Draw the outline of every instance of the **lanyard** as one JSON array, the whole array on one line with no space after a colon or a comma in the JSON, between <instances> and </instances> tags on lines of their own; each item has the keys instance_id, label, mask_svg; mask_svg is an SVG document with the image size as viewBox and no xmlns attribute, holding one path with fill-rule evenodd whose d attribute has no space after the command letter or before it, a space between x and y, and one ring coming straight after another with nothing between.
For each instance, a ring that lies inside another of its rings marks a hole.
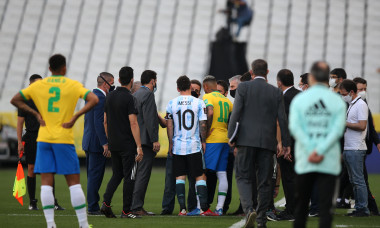
<instances>
[{"instance_id":1,"label":"lanyard","mask_svg":"<svg viewBox=\"0 0 380 228\"><path fill-rule=\"evenodd\" d=\"M361 97L357 98L355 102L351 105L349 107L346 114L347 115L347 119L349 114L349 113L351 109L356 103L359 99L362 99L360 98Z\"/></svg>"}]
</instances>

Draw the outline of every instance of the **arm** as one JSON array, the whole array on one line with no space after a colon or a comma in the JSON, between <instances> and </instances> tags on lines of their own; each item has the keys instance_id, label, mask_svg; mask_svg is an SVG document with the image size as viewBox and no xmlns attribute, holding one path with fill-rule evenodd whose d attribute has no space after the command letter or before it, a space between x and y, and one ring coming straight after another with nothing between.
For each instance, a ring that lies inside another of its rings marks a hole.
<instances>
[{"instance_id":1,"label":"arm","mask_svg":"<svg viewBox=\"0 0 380 228\"><path fill-rule=\"evenodd\" d=\"M205 122L204 120L199 122L200 124L200 131L201 141L202 145L203 153L205 153L206 146L205 142L206 143L207 134L208 130L207 132L207 125L208 127L206 120Z\"/></svg>"},{"instance_id":2,"label":"arm","mask_svg":"<svg viewBox=\"0 0 380 228\"><path fill-rule=\"evenodd\" d=\"M145 120L145 126L151 142L153 143L153 150L157 153L160 149L160 145L158 141L158 124L159 126L158 119L158 115L153 93L150 93L148 98L142 106L143 119Z\"/></svg>"},{"instance_id":3,"label":"arm","mask_svg":"<svg viewBox=\"0 0 380 228\"><path fill-rule=\"evenodd\" d=\"M25 103L23 98L20 93L17 93L11 100L11 104L20 109L23 111L27 112L35 116L39 122L41 126L45 126L45 124L44 120L43 120L41 115L36 111L30 107Z\"/></svg>"},{"instance_id":4,"label":"arm","mask_svg":"<svg viewBox=\"0 0 380 228\"><path fill-rule=\"evenodd\" d=\"M62 124L63 128L72 128L75 123L80 116L86 113L90 110L97 104L99 100L97 96L93 93L91 92L89 92L86 98L86 102L85 106L76 113L74 115L69 122L65 123Z\"/></svg>"},{"instance_id":5,"label":"arm","mask_svg":"<svg viewBox=\"0 0 380 228\"><path fill-rule=\"evenodd\" d=\"M159 123L162 128L166 128L167 127L167 123L165 119L159 115L158 116Z\"/></svg>"},{"instance_id":6,"label":"arm","mask_svg":"<svg viewBox=\"0 0 380 228\"><path fill-rule=\"evenodd\" d=\"M167 132L169 144L169 148L168 153L171 155L173 155L172 151L173 145L173 133L174 135L173 126L173 121L172 119L168 119L167 122Z\"/></svg>"},{"instance_id":7,"label":"arm","mask_svg":"<svg viewBox=\"0 0 380 228\"><path fill-rule=\"evenodd\" d=\"M20 152L24 150L24 147L22 143L22 134L24 122L25 118L23 117L18 116L17 123L17 131L18 147L18 153L20 156Z\"/></svg>"},{"instance_id":8,"label":"arm","mask_svg":"<svg viewBox=\"0 0 380 228\"><path fill-rule=\"evenodd\" d=\"M281 139L281 133L279 123L277 120L277 132L276 136L278 144L277 147L277 157L279 157L283 156L282 144Z\"/></svg>"},{"instance_id":9,"label":"arm","mask_svg":"<svg viewBox=\"0 0 380 228\"><path fill-rule=\"evenodd\" d=\"M213 106L210 105L206 107L207 115L207 135L210 135L211 133L211 128L213 120Z\"/></svg>"},{"instance_id":10,"label":"arm","mask_svg":"<svg viewBox=\"0 0 380 228\"><path fill-rule=\"evenodd\" d=\"M103 147L104 151L103 150L103 155L108 158L109 154L107 138L105 130L104 121L104 108L102 104L104 104L104 102L99 102L98 105L97 104L94 108L93 116L94 114L94 120L95 132L98 138L100 143Z\"/></svg>"},{"instance_id":11,"label":"arm","mask_svg":"<svg viewBox=\"0 0 380 228\"><path fill-rule=\"evenodd\" d=\"M359 120L358 123L351 123L347 122L346 124L347 128L357 131L364 131L366 128L367 124L367 120Z\"/></svg>"},{"instance_id":12,"label":"arm","mask_svg":"<svg viewBox=\"0 0 380 228\"><path fill-rule=\"evenodd\" d=\"M106 136L108 139L108 133L107 128L108 130L107 126L108 128L107 123L107 116L105 112L104 113L104 123L103 123L105 131Z\"/></svg>"},{"instance_id":13,"label":"arm","mask_svg":"<svg viewBox=\"0 0 380 228\"><path fill-rule=\"evenodd\" d=\"M290 147L290 140L288 127L288 123L285 111L284 101L283 96L281 91L278 91L278 99L279 104L277 112L278 111L277 116L278 114L278 120L280 128L281 134L281 141L283 146L286 147Z\"/></svg>"},{"instance_id":14,"label":"arm","mask_svg":"<svg viewBox=\"0 0 380 228\"><path fill-rule=\"evenodd\" d=\"M140 133L140 129L137 120L137 115L135 114L130 114L129 117L130 124L132 133L137 146L137 152L136 161L141 161L143 157L143 153L141 145Z\"/></svg>"}]
</instances>

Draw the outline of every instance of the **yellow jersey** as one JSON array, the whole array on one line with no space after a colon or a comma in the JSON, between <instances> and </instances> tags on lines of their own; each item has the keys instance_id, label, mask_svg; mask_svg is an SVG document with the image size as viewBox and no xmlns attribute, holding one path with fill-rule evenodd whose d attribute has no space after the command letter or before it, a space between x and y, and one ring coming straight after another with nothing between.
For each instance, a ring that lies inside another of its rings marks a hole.
<instances>
[{"instance_id":1,"label":"yellow jersey","mask_svg":"<svg viewBox=\"0 0 380 228\"><path fill-rule=\"evenodd\" d=\"M73 128L67 129L62 127L62 124L70 121L73 116L76 105L79 98L85 99L90 90L84 88L81 83L63 76L52 76L35 82L28 87L19 92L26 101L32 99L46 124L46 126L40 126L37 141L41 142L63 144L74 144Z\"/></svg>"},{"instance_id":2,"label":"yellow jersey","mask_svg":"<svg viewBox=\"0 0 380 228\"><path fill-rule=\"evenodd\" d=\"M206 138L206 143L228 143L229 139L228 138L228 129L227 131L229 116L232 111L233 105L231 101L223 95L217 91L203 95L203 99L206 107L213 106L213 119L212 124L210 130L211 134Z\"/></svg>"}]
</instances>

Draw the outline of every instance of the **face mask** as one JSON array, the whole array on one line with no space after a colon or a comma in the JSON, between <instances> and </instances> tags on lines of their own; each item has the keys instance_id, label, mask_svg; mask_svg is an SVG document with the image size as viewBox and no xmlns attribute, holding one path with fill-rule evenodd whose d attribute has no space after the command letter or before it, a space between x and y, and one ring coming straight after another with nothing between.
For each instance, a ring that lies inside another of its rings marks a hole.
<instances>
[{"instance_id":1,"label":"face mask","mask_svg":"<svg viewBox=\"0 0 380 228\"><path fill-rule=\"evenodd\" d=\"M191 95L194 97L198 98L199 96L195 91L191 91Z\"/></svg>"},{"instance_id":2,"label":"face mask","mask_svg":"<svg viewBox=\"0 0 380 228\"><path fill-rule=\"evenodd\" d=\"M106 79L105 81L105 78L100 75L98 76L109 86L111 87L109 89L108 92L112 92L115 88L115 86L110 84Z\"/></svg>"},{"instance_id":3,"label":"face mask","mask_svg":"<svg viewBox=\"0 0 380 228\"><path fill-rule=\"evenodd\" d=\"M236 94L236 89L234 90L230 90L230 94L234 99Z\"/></svg>"},{"instance_id":4,"label":"face mask","mask_svg":"<svg viewBox=\"0 0 380 228\"><path fill-rule=\"evenodd\" d=\"M329 81L329 85L331 88L335 88L337 86L336 79L331 78Z\"/></svg>"},{"instance_id":5,"label":"face mask","mask_svg":"<svg viewBox=\"0 0 380 228\"><path fill-rule=\"evenodd\" d=\"M347 103L351 103L352 99L352 97L348 94L347 96L343 96L343 100Z\"/></svg>"},{"instance_id":6,"label":"face mask","mask_svg":"<svg viewBox=\"0 0 380 228\"><path fill-rule=\"evenodd\" d=\"M110 85L109 93L110 92L111 92L115 90L115 86L114 85Z\"/></svg>"},{"instance_id":7,"label":"face mask","mask_svg":"<svg viewBox=\"0 0 380 228\"><path fill-rule=\"evenodd\" d=\"M155 83L153 90L154 94L157 90L157 83Z\"/></svg>"},{"instance_id":8,"label":"face mask","mask_svg":"<svg viewBox=\"0 0 380 228\"><path fill-rule=\"evenodd\" d=\"M362 91L357 94L364 100L366 99L366 91Z\"/></svg>"}]
</instances>

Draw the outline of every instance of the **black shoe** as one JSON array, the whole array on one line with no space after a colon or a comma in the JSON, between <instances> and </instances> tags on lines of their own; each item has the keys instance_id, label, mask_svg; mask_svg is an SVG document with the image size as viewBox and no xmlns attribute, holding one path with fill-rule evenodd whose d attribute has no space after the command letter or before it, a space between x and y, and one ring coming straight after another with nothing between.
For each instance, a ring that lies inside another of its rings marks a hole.
<instances>
[{"instance_id":1,"label":"black shoe","mask_svg":"<svg viewBox=\"0 0 380 228\"><path fill-rule=\"evenodd\" d=\"M374 211L370 212L370 215L373 216L380 216L380 213L378 212L372 212Z\"/></svg>"},{"instance_id":2,"label":"black shoe","mask_svg":"<svg viewBox=\"0 0 380 228\"><path fill-rule=\"evenodd\" d=\"M254 228L254 224L257 216L257 214L255 210L249 210L249 212L247 214L246 218L246 222L244 226L244 228Z\"/></svg>"},{"instance_id":3,"label":"black shoe","mask_svg":"<svg viewBox=\"0 0 380 228\"><path fill-rule=\"evenodd\" d=\"M101 213L103 214L108 218L116 218L115 214L112 211L111 206L106 205L106 204L104 201L100 210Z\"/></svg>"},{"instance_id":4,"label":"black shoe","mask_svg":"<svg viewBox=\"0 0 380 228\"><path fill-rule=\"evenodd\" d=\"M28 209L31 210L38 210L37 204L38 200L36 199L35 199L31 200L31 201Z\"/></svg>"},{"instance_id":5,"label":"black shoe","mask_svg":"<svg viewBox=\"0 0 380 228\"><path fill-rule=\"evenodd\" d=\"M57 199L55 199L55 204L54 209L57 210L65 210L65 208L61 207L58 203Z\"/></svg>"},{"instance_id":6,"label":"black shoe","mask_svg":"<svg viewBox=\"0 0 380 228\"><path fill-rule=\"evenodd\" d=\"M343 209L350 209L351 207L350 203L347 203L343 200L340 201L342 202L337 203L336 208Z\"/></svg>"},{"instance_id":7,"label":"black shoe","mask_svg":"<svg viewBox=\"0 0 380 228\"><path fill-rule=\"evenodd\" d=\"M129 218L131 219L142 218L141 216L133 214L132 212L124 213L126 212L122 211L120 218Z\"/></svg>"},{"instance_id":8,"label":"black shoe","mask_svg":"<svg viewBox=\"0 0 380 228\"><path fill-rule=\"evenodd\" d=\"M291 214L286 210L285 210L282 212L278 215L277 214L278 221L294 221L295 219L293 215Z\"/></svg>"},{"instance_id":9,"label":"black shoe","mask_svg":"<svg viewBox=\"0 0 380 228\"><path fill-rule=\"evenodd\" d=\"M354 217L367 217L370 215L368 214L363 211L353 211L352 213L348 213L347 216Z\"/></svg>"},{"instance_id":10,"label":"black shoe","mask_svg":"<svg viewBox=\"0 0 380 228\"><path fill-rule=\"evenodd\" d=\"M307 216L312 217L319 217L319 212L317 211L309 211L309 215Z\"/></svg>"},{"instance_id":11,"label":"black shoe","mask_svg":"<svg viewBox=\"0 0 380 228\"><path fill-rule=\"evenodd\" d=\"M160 213L160 215L173 215L171 214L173 213L168 210L165 209L161 211L163 212Z\"/></svg>"},{"instance_id":12,"label":"black shoe","mask_svg":"<svg viewBox=\"0 0 380 228\"><path fill-rule=\"evenodd\" d=\"M277 216L273 210L270 210L266 212L266 216L268 221L278 221L278 220Z\"/></svg>"},{"instance_id":13,"label":"black shoe","mask_svg":"<svg viewBox=\"0 0 380 228\"><path fill-rule=\"evenodd\" d=\"M99 211L94 211L92 212L88 211L88 215L91 216L98 216L103 214Z\"/></svg>"}]
</instances>

